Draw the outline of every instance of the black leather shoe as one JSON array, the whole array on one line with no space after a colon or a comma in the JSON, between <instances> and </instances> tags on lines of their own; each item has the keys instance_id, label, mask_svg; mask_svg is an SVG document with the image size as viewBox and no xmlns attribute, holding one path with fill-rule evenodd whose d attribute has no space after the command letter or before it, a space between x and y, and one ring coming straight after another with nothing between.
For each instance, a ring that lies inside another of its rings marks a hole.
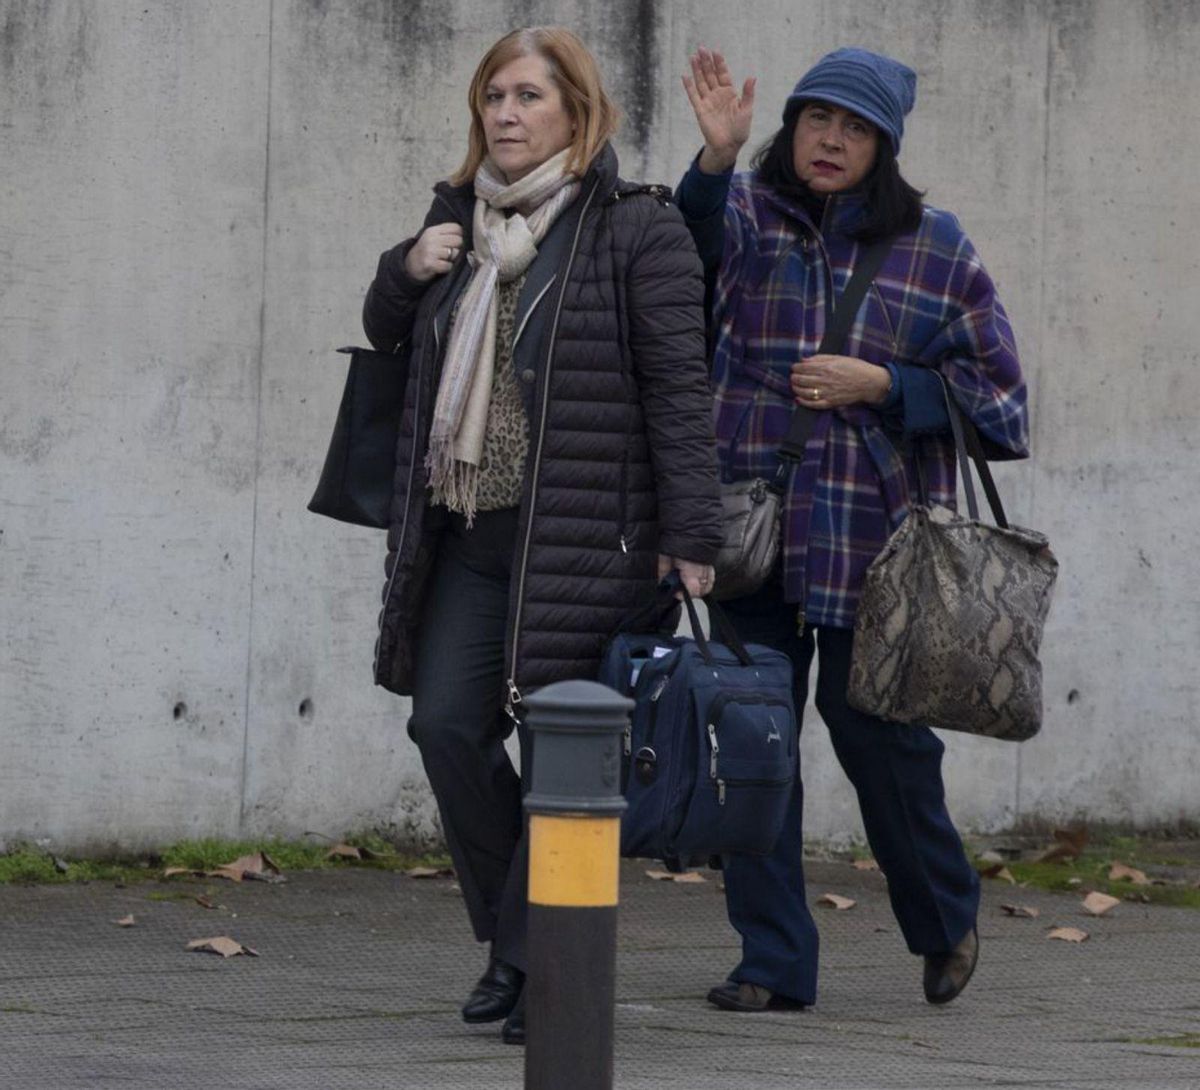
<instances>
[{"instance_id":1,"label":"black leather shoe","mask_svg":"<svg viewBox=\"0 0 1200 1090\"><path fill-rule=\"evenodd\" d=\"M524 991L522 991L519 999L506 1019L501 1030L501 1041L506 1044L523 1046L526 1042L525 1021L525 1004Z\"/></svg>"},{"instance_id":2,"label":"black leather shoe","mask_svg":"<svg viewBox=\"0 0 1200 1090\"><path fill-rule=\"evenodd\" d=\"M489 961L486 969L467 999L461 1011L463 1020L470 1024L493 1022L507 1017L516 1005L524 983L524 972L493 956Z\"/></svg>"},{"instance_id":3,"label":"black leather shoe","mask_svg":"<svg viewBox=\"0 0 1200 1090\"><path fill-rule=\"evenodd\" d=\"M804 1009L808 1004L772 992L763 986L747 982L727 981L711 989L707 995L708 1002L723 1010L740 1012L753 1013L775 1010L793 1010Z\"/></svg>"},{"instance_id":4,"label":"black leather shoe","mask_svg":"<svg viewBox=\"0 0 1200 1090\"><path fill-rule=\"evenodd\" d=\"M923 980L924 994L929 1003L938 1005L950 1002L965 989L976 967L979 947L977 930L973 928L948 954L926 955Z\"/></svg>"}]
</instances>

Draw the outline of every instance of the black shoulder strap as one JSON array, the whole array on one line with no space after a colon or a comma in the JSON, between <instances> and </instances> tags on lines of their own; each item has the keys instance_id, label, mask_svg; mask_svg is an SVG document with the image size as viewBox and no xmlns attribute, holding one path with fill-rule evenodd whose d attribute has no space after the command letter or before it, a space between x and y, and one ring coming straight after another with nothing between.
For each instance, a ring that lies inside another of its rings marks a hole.
<instances>
[{"instance_id":1,"label":"black shoulder strap","mask_svg":"<svg viewBox=\"0 0 1200 1090\"><path fill-rule=\"evenodd\" d=\"M868 245L861 255L843 292L837 302L818 349L818 354L840 354L863 298L891 248L892 239L884 239ZM784 460L802 460L807 440L817 416L817 412L797 403L793 412L789 433L779 449Z\"/></svg>"}]
</instances>

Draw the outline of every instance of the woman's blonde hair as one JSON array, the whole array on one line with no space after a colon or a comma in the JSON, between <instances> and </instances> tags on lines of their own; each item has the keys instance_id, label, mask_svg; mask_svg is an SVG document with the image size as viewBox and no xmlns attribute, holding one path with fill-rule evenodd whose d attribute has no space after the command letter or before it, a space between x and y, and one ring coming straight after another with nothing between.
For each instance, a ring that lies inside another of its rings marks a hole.
<instances>
[{"instance_id":1,"label":"woman's blonde hair","mask_svg":"<svg viewBox=\"0 0 1200 1090\"><path fill-rule=\"evenodd\" d=\"M596 60L577 35L563 27L545 26L515 30L497 41L480 61L467 92L471 118L467 156L450 181L458 186L471 181L488 152L482 119L486 86L498 70L512 61L525 56L536 55L544 59L574 126L574 133L567 169L581 177L605 142L616 132L619 116L616 106L604 91Z\"/></svg>"}]
</instances>

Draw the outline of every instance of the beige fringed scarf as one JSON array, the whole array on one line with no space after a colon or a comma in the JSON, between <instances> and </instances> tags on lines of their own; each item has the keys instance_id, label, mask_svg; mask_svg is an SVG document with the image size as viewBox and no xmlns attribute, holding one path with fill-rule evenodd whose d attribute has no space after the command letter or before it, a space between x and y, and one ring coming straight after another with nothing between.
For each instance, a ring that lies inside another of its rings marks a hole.
<instances>
[{"instance_id":1,"label":"beige fringed scarf","mask_svg":"<svg viewBox=\"0 0 1200 1090\"><path fill-rule=\"evenodd\" d=\"M565 149L513 184L505 186L489 159L481 164L475 176L474 249L468 256L473 272L458 307L439 384L425 465L434 495L473 522L480 465L494 373L498 286L523 274L537 255L537 246L561 212L575 199L580 187L577 178L564 172L571 149Z\"/></svg>"}]
</instances>

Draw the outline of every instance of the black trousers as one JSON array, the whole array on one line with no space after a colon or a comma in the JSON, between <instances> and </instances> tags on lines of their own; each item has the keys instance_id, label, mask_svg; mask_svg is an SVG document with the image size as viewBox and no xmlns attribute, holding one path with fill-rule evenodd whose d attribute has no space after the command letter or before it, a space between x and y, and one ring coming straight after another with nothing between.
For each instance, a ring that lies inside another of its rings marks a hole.
<instances>
[{"instance_id":1,"label":"black trousers","mask_svg":"<svg viewBox=\"0 0 1200 1090\"><path fill-rule=\"evenodd\" d=\"M503 710L505 673L504 651L510 579L517 522L517 509L479 513L470 531L461 517L452 514L442 535L418 633L410 732L419 747L476 939L491 943L493 955L523 970L526 958L527 852L522 805L522 777L514 767L503 744L514 726ZM522 764L527 764L528 744L521 736Z\"/></svg>"}]
</instances>

